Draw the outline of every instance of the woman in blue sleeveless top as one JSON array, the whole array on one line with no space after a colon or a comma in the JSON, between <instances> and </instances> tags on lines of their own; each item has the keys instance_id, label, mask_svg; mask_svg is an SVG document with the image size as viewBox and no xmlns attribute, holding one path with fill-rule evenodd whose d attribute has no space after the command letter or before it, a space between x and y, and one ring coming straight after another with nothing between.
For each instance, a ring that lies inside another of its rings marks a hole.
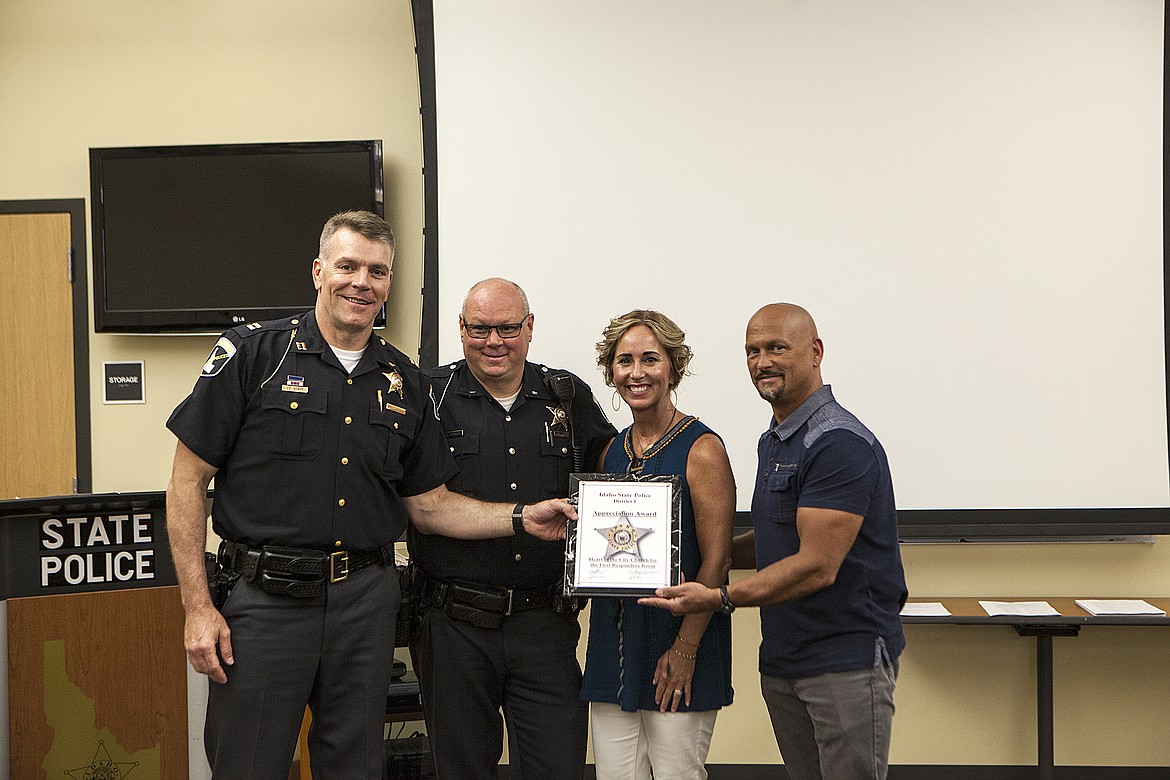
<instances>
[{"instance_id":1,"label":"woman in blue sleeveless top","mask_svg":"<svg viewBox=\"0 0 1170 780\"><path fill-rule=\"evenodd\" d=\"M652 777L686 780L707 778L705 763L718 709L732 702L730 616L721 614L700 614L677 617L664 610L638 605L636 598L593 598L582 697L590 701L595 761L598 780L648 780ZM678 325L657 311L636 310L612 320L597 345L598 361L608 383L630 407L634 423L608 445L599 468L604 472L636 475L675 474L683 476L681 567L685 579L717 587L727 582L735 506L735 484L723 441L697 418L679 412L670 395L685 373L692 354Z\"/></svg>"}]
</instances>

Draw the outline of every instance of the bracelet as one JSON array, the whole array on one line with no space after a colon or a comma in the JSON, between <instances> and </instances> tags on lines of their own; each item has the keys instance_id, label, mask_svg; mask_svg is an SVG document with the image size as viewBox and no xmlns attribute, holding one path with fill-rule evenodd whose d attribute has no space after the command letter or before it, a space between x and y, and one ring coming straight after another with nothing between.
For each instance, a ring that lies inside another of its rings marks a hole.
<instances>
[{"instance_id":1,"label":"bracelet","mask_svg":"<svg viewBox=\"0 0 1170 780\"><path fill-rule=\"evenodd\" d=\"M685 659L689 660L693 660L697 657L697 653L693 654L689 654L681 652L672 645L670 649L672 653L673 653Z\"/></svg>"},{"instance_id":2,"label":"bracelet","mask_svg":"<svg viewBox=\"0 0 1170 780\"><path fill-rule=\"evenodd\" d=\"M686 645L697 649L700 645L700 643L694 643L689 641L685 639L680 635L676 635L676 640L674 641L680 642Z\"/></svg>"},{"instance_id":3,"label":"bracelet","mask_svg":"<svg viewBox=\"0 0 1170 780\"><path fill-rule=\"evenodd\" d=\"M525 505L522 503L517 503L514 507L512 513L512 525L514 532L518 535L524 532L523 517L523 510Z\"/></svg>"},{"instance_id":4,"label":"bracelet","mask_svg":"<svg viewBox=\"0 0 1170 780\"><path fill-rule=\"evenodd\" d=\"M737 608L735 606L731 601L728 594L727 585L725 584L720 586L721 610L722 614L729 615Z\"/></svg>"}]
</instances>

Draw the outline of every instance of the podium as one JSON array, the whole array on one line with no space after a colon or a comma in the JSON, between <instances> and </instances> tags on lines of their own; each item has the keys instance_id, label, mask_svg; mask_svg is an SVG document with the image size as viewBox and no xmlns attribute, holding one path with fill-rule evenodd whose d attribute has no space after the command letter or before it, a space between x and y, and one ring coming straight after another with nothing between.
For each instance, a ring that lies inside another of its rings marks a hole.
<instances>
[{"instance_id":1,"label":"podium","mask_svg":"<svg viewBox=\"0 0 1170 780\"><path fill-rule=\"evenodd\" d=\"M182 778L188 774L187 682L183 635L184 618L166 533L164 492L92 494L0 501L0 655L6 655L7 672L0 682L0 778Z\"/></svg>"}]
</instances>

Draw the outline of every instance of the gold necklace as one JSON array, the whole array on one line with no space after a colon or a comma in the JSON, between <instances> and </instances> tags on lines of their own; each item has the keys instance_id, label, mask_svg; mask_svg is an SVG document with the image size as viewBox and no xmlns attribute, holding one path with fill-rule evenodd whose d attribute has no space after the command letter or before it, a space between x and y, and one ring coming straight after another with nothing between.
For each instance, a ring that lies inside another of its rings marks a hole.
<instances>
[{"instance_id":1,"label":"gold necklace","mask_svg":"<svg viewBox=\"0 0 1170 780\"><path fill-rule=\"evenodd\" d=\"M655 456L693 422L698 418L690 416L685 416L674 425L675 415L672 415L672 425L651 445L643 450L641 456L636 456L633 451L633 425L628 429L623 439L623 448L629 461L627 473L638 475L643 471L646 462Z\"/></svg>"},{"instance_id":2,"label":"gold necklace","mask_svg":"<svg viewBox=\"0 0 1170 780\"><path fill-rule=\"evenodd\" d=\"M636 450L641 453L640 457L645 457L645 453L649 450L653 448L672 427L678 414L677 409L673 409L670 420L661 433L656 436L643 438L639 436L634 438L634 444L638 445ZM631 433L633 433L633 426L631 426Z\"/></svg>"}]
</instances>

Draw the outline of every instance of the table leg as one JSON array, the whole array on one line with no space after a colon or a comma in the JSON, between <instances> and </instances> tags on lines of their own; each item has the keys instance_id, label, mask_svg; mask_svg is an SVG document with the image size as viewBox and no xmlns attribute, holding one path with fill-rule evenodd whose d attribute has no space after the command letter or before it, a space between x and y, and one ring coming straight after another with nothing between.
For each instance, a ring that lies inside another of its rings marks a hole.
<instances>
[{"instance_id":1,"label":"table leg","mask_svg":"<svg viewBox=\"0 0 1170 780\"><path fill-rule=\"evenodd\" d=\"M1040 633L1036 636L1037 646L1037 731L1038 775L1041 780L1052 780L1054 772L1054 739L1052 634L1048 633Z\"/></svg>"},{"instance_id":2,"label":"table leg","mask_svg":"<svg viewBox=\"0 0 1170 780\"><path fill-rule=\"evenodd\" d=\"M1015 629L1020 636L1034 636L1037 641L1037 754L1038 776L1041 780L1054 780L1054 734L1053 651L1052 640L1054 636L1079 636L1079 626L1051 625L1016 625Z\"/></svg>"}]
</instances>

